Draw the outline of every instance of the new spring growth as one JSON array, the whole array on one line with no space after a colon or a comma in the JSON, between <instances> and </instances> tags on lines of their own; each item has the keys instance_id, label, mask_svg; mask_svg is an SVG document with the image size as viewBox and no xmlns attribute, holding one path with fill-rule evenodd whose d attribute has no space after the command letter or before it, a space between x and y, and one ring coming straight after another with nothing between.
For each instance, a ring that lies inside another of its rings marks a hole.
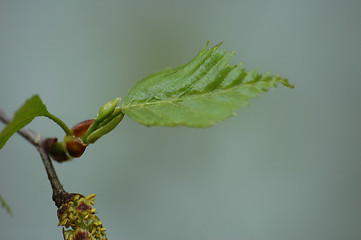
<instances>
[{"instance_id":1,"label":"new spring growth","mask_svg":"<svg viewBox=\"0 0 361 240\"><path fill-rule=\"evenodd\" d=\"M62 162L76 158L80 157L84 152L87 146L87 144L83 143L82 140L74 136L65 135L64 137L64 141L63 142L59 142L58 143L57 138L49 139L49 141L52 141L51 146L49 153L53 160L57 161L58 162Z\"/></svg>"},{"instance_id":2,"label":"new spring growth","mask_svg":"<svg viewBox=\"0 0 361 240\"><path fill-rule=\"evenodd\" d=\"M98 114L95 119L95 122L101 123L103 121L110 116L111 116L115 109L118 105L120 101L120 97L115 98L115 99L108 102L101 107Z\"/></svg>"},{"instance_id":3,"label":"new spring growth","mask_svg":"<svg viewBox=\"0 0 361 240\"><path fill-rule=\"evenodd\" d=\"M91 133L90 133L84 141L85 142L89 144L89 143L93 143L98 139L104 135L108 133L114 129L119 123L122 119L123 119L124 115L120 109L121 108L117 107L111 116L107 118L96 127L98 128Z\"/></svg>"},{"instance_id":4,"label":"new spring growth","mask_svg":"<svg viewBox=\"0 0 361 240\"><path fill-rule=\"evenodd\" d=\"M99 138L113 130L119 123L123 119L124 115L120 108L121 107L117 107L120 101L120 97L108 102L101 107L95 119L91 119L83 121L79 123L72 127L70 131L72 135L66 135L63 142L57 142L57 139L54 139L50 153L53 159L59 162L63 162L71 159L80 157L84 152L88 144L93 143Z\"/></svg>"},{"instance_id":5,"label":"new spring growth","mask_svg":"<svg viewBox=\"0 0 361 240\"><path fill-rule=\"evenodd\" d=\"M85 144L93 143L99 138L113 130L119 123L123 119L124 115L118 106L120 101L120 97L117 98L105 104L100 108L99 112L94 121L85 134L81 139Z\"/></svg>"},{"instance_id":6,"label":"new spring growth","mask_svg":"<svg viewBox=\"0 0 361 240\"><path fill-rule=\"evenodd\" d=\"M58 225L63 227L63 232L64 240L107 240L105 232L106 230L103 226L101 221L96 215L96 209L92 206L94 203L95 194L92 194L86 197L80 194L73 194L72 198L68 202L63 204L58 210L58 217L59 221Z\"/></svg>"}]
</instances>

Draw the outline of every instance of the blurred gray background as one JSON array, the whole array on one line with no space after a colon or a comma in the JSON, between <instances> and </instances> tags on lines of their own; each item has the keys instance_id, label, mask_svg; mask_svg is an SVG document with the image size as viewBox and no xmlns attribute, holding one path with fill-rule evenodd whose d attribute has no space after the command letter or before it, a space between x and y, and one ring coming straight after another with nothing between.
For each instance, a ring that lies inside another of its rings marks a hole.
<instances>
[{"instance_id":1,"label":"blurred gray background","mask_svg":"<svg viewBox=\"0 0 361 240\"><path fill-rule=\"evenodd\" d=\"M168 66L173 67L190 61L210 39L212 45L224 41L221 49L237 51L230 63L244 62L248 69L259 67L261 71L272 71L288 78L295 86L294 90L281 87L252 100L248 108L237 111L238 115L212 128L204 129L144 127L125 117L117 129L88 149L82 157L69 163L54 164L66 191L86 194L97 193L95 204L110 239L141 240L316 240L361 240L361 79L361 1L304 0L190 1L149 0L137 1L74 0L70 1L28 1L0 0L0 108L11 114L28 98L38 93L52 112L71 126L80 121L94 117L101 105L118 96L124 97L133 84L147 75ZM57 225L56 208L51 199L51 188L39 155L33 147L16 134L0 152L0 193L14 210L13 218L0 208L0 239L61 239L61 229ZM61 130L49 120L37 117L29 127L46 136L63 137Z\"/></svg>"}]
</instances>

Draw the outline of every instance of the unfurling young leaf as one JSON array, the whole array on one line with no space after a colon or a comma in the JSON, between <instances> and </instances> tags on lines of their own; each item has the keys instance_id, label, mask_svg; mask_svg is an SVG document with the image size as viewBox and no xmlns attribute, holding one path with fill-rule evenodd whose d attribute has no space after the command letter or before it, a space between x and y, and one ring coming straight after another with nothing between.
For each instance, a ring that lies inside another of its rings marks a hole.
<instances>
[{"instance_id":1,"label":"unfurling young leaf","mask_svg":"<svg viewBox=\"0 0 361 240\"><path fill-rule=\"evenodd\" d=\"M119 123L123 119L124 115L118 106L121 97L117 97L117 98L108 102L101 107L98 114L83 136L79 136L85 144L93 143L101 137L106 134L113 130Z\"/></svg>"},{"instance_id":2,"label":"unfurling young leaf","mask_svg":"<svg viewBox=\"0 0 361 240\"><path fill-rule=\"evenodd\" d=\"M277 87L277 83L279 82L288 87L293 87L287 80L277 75L272 75L269 73L261 74L254 70L248 72L241 65L231 66L227 63L234 52L218 51L219 45L209 49L208 45L189 63L173 69L168 68L147 77L137 83L129 92L122 103L121 110L129 117L138 122L147 126L177 126L181 125L191 127L208 127L213 125L232 116L235 109L247 106L250 99L255 97L271 88Z\"/></svg>"}]
</instances>

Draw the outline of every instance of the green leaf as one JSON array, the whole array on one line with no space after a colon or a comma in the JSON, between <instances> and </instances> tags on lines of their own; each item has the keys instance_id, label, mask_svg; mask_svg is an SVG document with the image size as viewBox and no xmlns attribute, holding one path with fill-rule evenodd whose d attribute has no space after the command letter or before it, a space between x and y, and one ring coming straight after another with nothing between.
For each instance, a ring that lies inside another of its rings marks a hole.
<instances>
[{"instance_id":1,"label":"green leaf","mask_svg":"<svg viewBox=\"0 0 361 240\"><path fill-rule=\"evenodd\" d=\"M22 107L15 113L14 117L10 123L6 126L0 134L0 151L10 137L19 130L24 127L32 121L35 117L40 116L48 116L49 114L46 107L43 103L38 95L34 95L32 98L28 99Z\"/></svg>"},{"instance_id":2,"label":"green leaf","mask_svg":"<svg viewBox=\"0 0 361 240\"><path fill-rule=\"evenodd\" d=\"M58 118L49 112L38 95L34 95L24 103L24 104L15 114L11 122L7 124L7 125L0 134L0 151L9 138L15 133L24 127L32 121L36 117L40 116L44 116L52 120L62 128L66 135L72 136L71 132L67 125Z\"/></svg>"},{"instance_id":3,"label":"green leaf","mask_svg":"<svg viewBox=\"0 0 361 240\"><path fill-rule=\"evenodd\" d=\"M208 127L228 118L233 115L235 109L244 107L248 105L250 99L255 97L271 88L277 87L277 83L279 82L288 87L292 88L287 79L282 78L278 75L272 75L268 73L261 74L254 70L247 72L245 68L240 64L231 66L227 63L234 52L218 51L220 45L207 49L208 44L198 55L188 63L174 69L167 68L157 73L151 75L138 82L129 92L122 103L121 110L129 117L138 122L147 126L177 126L182 125L192 127Z\"/></svg>"},{"instance_id":4,"label":"green leaf","mask_svg":"<svg viewBox=\"0 0 361 240\"><path fill-rule=\"evenodd\" d=\"M5 209L8 213L8 214L12 215L12 212L10 207L9 206L2 197L0 194L0 201L3 208L5 208Z\"/></svg>"}]
</instances>

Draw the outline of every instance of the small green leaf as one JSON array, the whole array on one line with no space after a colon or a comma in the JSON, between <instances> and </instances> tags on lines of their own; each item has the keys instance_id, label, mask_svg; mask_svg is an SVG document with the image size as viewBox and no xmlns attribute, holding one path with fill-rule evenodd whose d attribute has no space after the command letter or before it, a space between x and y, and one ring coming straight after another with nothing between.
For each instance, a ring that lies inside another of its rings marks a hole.
<instances>
[{"instance_id":1,"label":"small green leaf","mask_svg":"<svg viewBox=\"0 0 361 240\"><path fill-rule=\"evenodd\" d=\"M12 212L10 207L9 206L2 197L0 194L0 201L3 208L5 208L5 210L9 213L7 214L12 215Z\"/></svg>"},{"instance_id":2,"label":"small green leaf","mask_svg":"<svg viewBox=\"0 0 361 240\"><path fill-rule=\"evenodd\" d=\"M83 136L81 137L84 143L88 144L89 143L93 143L102 136L108 133L116 127L119 122L123 119L124 115L120 109L121 108L117 107L120 101L120 97L118 97L103 105L100 109L99 112L95 118L93 123L90 126ZM112 121L112 120L117 117L117 120Z\"/></svg>"},{"instance_id":3,"label":"small green leaf","mask_svg":"<svg viewBox=\"0 0 361 240\"><path fill-rule=\"evenodd\" d=\"M114 129L120 122L123 119L124 115L122 111L121 111L119 107L117 107L113 112L111 116L110 116L97 126L97 128L93 131L84 139L84 143L89 144L89 143L93 143L97 140L104 135L105 135Z\"/></svg>"},{"instance_id":4,"label":"small green leaf","mask_svg":"<svg viewBox=\"0 0 361 240\"><path fill-rule=\"evenodd\" d=\"M32 121L35 117L40 116L44 116L48 115L48 112L45 105L43 103L38 95L34 95L33 97L27 100L24 104L15 114L12 120L3 130L0 134L0 151L10 137L19 130L24 127Z\"/></svg>"},{"instance_id":5,"label":"small green leaf","mask_svg":"<svg viewBox=\"0 0 361 240\"><path fill-rule=\"evenodd\" d=\"M120 97L117 97L117 98L108 102L101 107L99 112L95 119L96 122L100 123L106 119L111 116L115 109L118 105L120 101Z\"/></svg>"},{"instance_id":6,"label":"small green leaf","mask_svg":"<svg viewBox=\"0 0 361 240\"><path fill-rule=\"evenodd\" d=\"M157 73L151 75L138 82L129 92L121 106L121 110L132 119L147 126L177 126L182 125L192 127L208 127L228 118L233 115L235 109L244 107L248 105L250 99L255 97L271 88L277 87L278 81L287 87L293 87L287 80L277 75L272 75L268 73L261 74L254 70L248 72L242 66L242 64L231 66L227 63L234 52L218 51L219 45L209 49L206 45L198 55L188 63L174 69L165 69Z\"/></svg>"},{"instance_id":7,"label":"small green leaf","mask_svg":"<svg viewBox=\"0 0 361 240\"><path fill-rule=\"evenodd\" d=\"M56 123L63 129L66 134L71 136L72 134L70 130L65 123L55 116L53 114L49 113L46 107L38 95L34 95L24 103L22 107L16 112L11 122L7 124L7 125L0 134L0 151L9 138L15 133L24 127L32 121L36 117L40 116L44 116L52 120Z\"/></svg>"}]
</instances>

